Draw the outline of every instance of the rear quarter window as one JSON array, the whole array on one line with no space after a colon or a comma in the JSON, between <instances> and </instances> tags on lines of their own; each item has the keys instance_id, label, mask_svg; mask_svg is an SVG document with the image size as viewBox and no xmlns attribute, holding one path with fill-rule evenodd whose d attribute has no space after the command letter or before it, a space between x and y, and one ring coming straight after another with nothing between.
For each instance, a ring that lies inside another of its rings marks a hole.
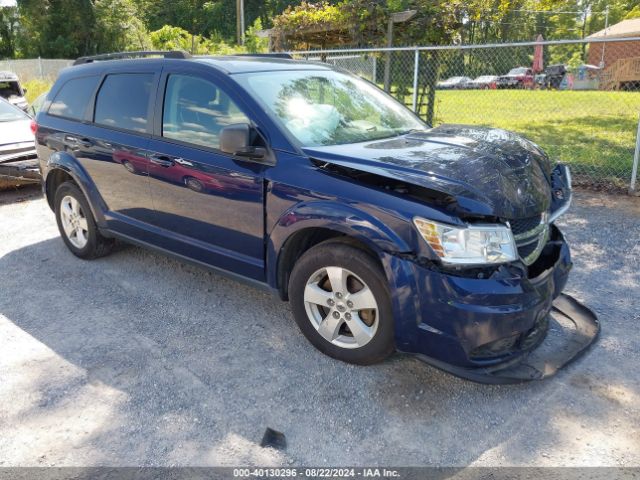
<instances>
[{"instance_id":1,"label":"rear quarter window","mask_svg":"<svg viewBox=\"0 0 640 480\"><path fill-rule=\"evenodd\" d=\"M149 102L154 78L153 74L128 74L113 74L106 77L98 93L96 100L94 122L99 125L133 131L139 133L147 132Z\"/></svg>"},{"instance_id":2,"label":"rear quarter window","mask_svg":"<svg viewBox=\"0 0 640 480\"><path fill-rule=\"evenodd\" d=\"M87 108L99 80L99 76L91 76L72 79L65 83L56 95L51 104L48 111L50 115L62 117L77 120L83 120Z\"/></svg>"}]
</instances>

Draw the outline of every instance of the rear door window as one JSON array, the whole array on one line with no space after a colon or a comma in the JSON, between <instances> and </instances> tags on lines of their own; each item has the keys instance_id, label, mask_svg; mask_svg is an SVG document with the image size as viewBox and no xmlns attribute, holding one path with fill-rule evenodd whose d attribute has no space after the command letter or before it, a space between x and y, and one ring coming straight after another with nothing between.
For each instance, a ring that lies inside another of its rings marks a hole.
<instances>
[{"instance_id":1,"label":"rear door window","mask_svg":"<svg viewBox=\"0 0 640 480\"><path fill-rule=\"evenodd\" d=\"M50 105L48 112L51 115L62 117L74 120L83 120L87 107L96 88L99 78L98 76L91 76L72 79L66 82L59 91Z\"/></svg>"},{"instance_id":2,"label":"rear door window","mask_svg":"<svg viewBox=\"0 0 640 480\"><path fill-rule=\"evenodd\" d=\"M113 74L106 77L100 89L96 100L94 120L96 124L109 127L122 129L142 133L147 132L149 103L154 78L153 74L128 74Z\"/></svg>"}]
</instances>

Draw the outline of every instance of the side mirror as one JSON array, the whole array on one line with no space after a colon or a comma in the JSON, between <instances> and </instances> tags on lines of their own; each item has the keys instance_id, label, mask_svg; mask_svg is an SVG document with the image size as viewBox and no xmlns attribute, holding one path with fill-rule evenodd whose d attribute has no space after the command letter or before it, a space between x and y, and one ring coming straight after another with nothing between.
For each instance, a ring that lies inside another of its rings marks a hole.
<instances>
[{"instance_id":1,"label":"side mirror","mask_svg":"<svg viewBox=\"0 0 640 480\"><path fill-rule=\"evenodd\" d=\"M22 88L23 92L23 95L26 95L27 91L27 89L26 88Z\"/></svg>"},{"instance_id":2,"label":"side mirror","mask_svg":"<svg viewBox=\"0 0 640 480\"><path fill-rule=\"evenodd\" d=\"M266 148L251 146L251 139L252 129L249 124L241 123L229 125L223 128L220 133L220 151L237 156L258 159L266 157Z\"/></svg>"},{"instance_id":3,"label":"side mirror","mask_svg":"<svg viewBox=\"0 0 640 480\"><path fill-rule=\"evenodd\" d=\"M250 126L247 124L232 124L223 128L220 133L220 148L224 153L235 154L237 152L245 150L250 144Z\"/></svg>"}]
</instances>

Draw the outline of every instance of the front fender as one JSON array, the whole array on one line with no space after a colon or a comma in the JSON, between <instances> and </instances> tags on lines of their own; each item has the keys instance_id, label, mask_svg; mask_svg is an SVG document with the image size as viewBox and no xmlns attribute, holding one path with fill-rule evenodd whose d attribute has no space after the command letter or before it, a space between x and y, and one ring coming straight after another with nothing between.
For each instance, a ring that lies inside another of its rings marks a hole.
<instances>
[{"instance_id":1,"label":"front fender","mask_svg":"<svg viewBox=\"0 0 640 480\"><path fill-rule=\"evenodd\" d=\"M56 185L54 185L56 177L55 172L62 171L71 177L81 190L87 199L97 224L102 227L105 223L104 212L107 212L107 206L100 194L96 186L86 171L72 155L67 152L59 151L52 154L47 161L43 177L43 185L50 207L54 210L53 201Z\"/></svg>"},{"instance_id":2,"label":"front fender","mask_svg":"<svg viewBox=\"0 0 640 480\"><path fill-rule=\"evenodd\" d=\"M304 229L321 228L337 232L361 241L379 255L383 252L399 253L412 251L410 247L405 240L382 222L369 213L349 205L330 201L312 201L298 203L282 214L268 236L267 255L268 282L273 288L277 288L277 266L282 249L288 239L296 233Z\"/></svg>"}]
</instances>

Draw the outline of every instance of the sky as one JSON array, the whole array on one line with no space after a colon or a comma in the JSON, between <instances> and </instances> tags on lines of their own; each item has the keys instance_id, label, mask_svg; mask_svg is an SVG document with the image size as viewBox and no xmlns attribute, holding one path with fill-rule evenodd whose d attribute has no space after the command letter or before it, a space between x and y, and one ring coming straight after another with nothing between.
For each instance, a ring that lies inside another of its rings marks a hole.
<instances>
[{"instance_id":1,"label":"sky","mask_svg":"<svg viewBox=\"0 0 640 480\"><path fill-rule=\"evenodd\" d=\"M16 0L0 0L0 6L15 6L16 4Z\"/></svg>"}]
</instances>

